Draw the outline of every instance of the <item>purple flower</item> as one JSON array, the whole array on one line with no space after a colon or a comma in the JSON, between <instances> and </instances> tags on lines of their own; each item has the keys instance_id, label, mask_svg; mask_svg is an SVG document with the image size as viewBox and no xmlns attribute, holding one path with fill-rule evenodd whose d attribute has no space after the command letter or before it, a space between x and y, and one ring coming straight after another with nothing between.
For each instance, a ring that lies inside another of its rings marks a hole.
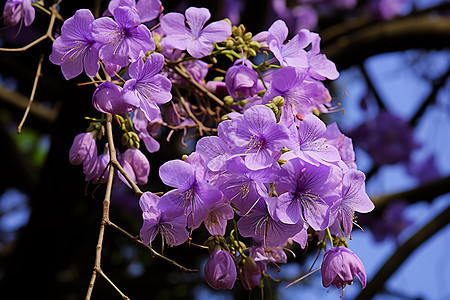
<instances>
[{"instance_id":1,"label":"purple flower","mask_svg":"<svg viewBox=\"0 0 450 300\"><path fill-rule=\"evenodd\" d=\"M158 233L160 233L167 244L176 246L182 244L188 239L189 235L186 229L186 219L182 216L170 219L166 217L164 213L157 208L160 198L150 192L146 192L140 197L139 204L142 210L143 225L140 231L140 236L144 244L150 244L155 238Z\"/></svg>"},{"instance_id":2,"label":"purple flower","mask_svg":"<svg viewBox=\"0 0 450 300\"><path fill-rule=\"evenodd\" d=\"M35 15L35 10L31 3L33 1L27 0L7 0L4 7L3 14L4 21L3 21L6 26L14 26L23 20L25 26L29 26L34 21Z\"/></svg>"},{"instance_id":3,"label":"purple flower","mask_svg":"<svg viewBox=\"0 0 450 300\"><path fill-rule=\"evenodd\" d=\"M120 157L119 161L127 173L136 184L143 185L147 183L150 170L150 165L148 160L146 156L138 149L127 149ZM121 180L128 185L128 183L119 171L118 175Z\"/></svg>"},{"instance_id":4,"label":"purple flower","mask_svg":"<svg viewBox=\"0 0 450 300\"><path fill-rule=\"evenodd\" d=\"M233 287L236 280L237 274L236 267L232 257L228 251L222 250L214 250L209 257L204 269L205 278L208 284L213 288L217 290L226 289L231 290Z\"/></svg>"},{"instance_id":5,"label":"purple flower","mask_svg":"<svg viewBox=\"0 0 450 300\"><path fill-rule=\"evenodd\" d=\"M133 107L126 102L124 100L122 96L122 88L109 81L106 81L99 85L96 89L93 95L92 103L95 108L99 111L105 113L118 114L122 114L131 112Z\"/></svg>"},{"instance_id":6,"label":"purple flower","mask_svg":"<svg viewBox=\"0 0 450 300\"><path fill-rule=\"evenodd\" d=\"M164 33L167 35L162 41L164 48L186 50L192 56L196 58L201 58L211 53L213 49L213 43L217 42L221 42L228 38L231 34L231 25L224 21L219 21L211 23L204 28L203 27L206 22L211 17L209 10L204 8L191 7L185 10L186 20L190 28L191 29L186 28L185 23L185 19L183 15L179 13L169 13L163 16L161 20L161 27Z\"/></svg>"},{"instance_id":7,"label":"purple flower","mask_svg":"<svg viewBox=\"0 0 450 300\"><path fill-rule=\"evenodd\" d=\"M128 66L129 60L133 61L137 60L141 51L145 53L156 48L150 32L146 26L141 24L141 21L136 9L124 6L119 6L112 12L116 21L108 17L103 17L95 20L92 25L92 35L95 40L104 46L101 50L103 58L106 62L116 64L123 67Z\"/></svg>"},{"instance_id":8,"label":"purple flower","mask_svg":"<svg viewBox=\"0 0 450 300\"><path fill-rule=\"evenodd\" d=\"M262 271L265 271L266 264L260 262L256 264L251 255L253 254L252 249L256 246L250 247L250 256L248 256L243 260L243 264L239 266L239 278L242 285L245 290L251 290L256 287L260 285L260 283L262 276Z\"/></svg>"},{"instance_id":9,"label":"purple flower","mask_svg":"<svg viewBox=\"0 0 450 300\"><path fill-rule=\"evenodd\" d=\"M258 72L254 71L251 65L251 61L245 60L247 61L237 60L232 67L228 69L225 77L226 85L228 91L230 95L234 98L239 98L238 92L245 98L251 97L253 95L257 92L256 88L258 83Z\"/></svg>"},{"instance_id":10,"label":"purple flower","mask_svg":"<svg viewBox=\"0 0 450 300\"><path fill-rule=\"evenodd\" d=\"M91 29L94 18L89 9L80 9L70 18L65 21L61 29L61 34L54 42L52 48L52 52L49 58L51 62L57 65L61 65L61 69L64 76L67 80L78 76L84 69L87 75L91 77L95 76L99 69L99 51L98 46L91 35Z\"/></svg>"},{"instance_id":11,"label":"purple flower","mask_svg":"<svg viewBox=\"0 0 450 300\"><path fill-rule=\"evenodd\" d=\"M295 224L285 224L276 218L272 217L268 210L265 200L259 200L258 202L248 215L242 217L237 224L240 234L245 237L251 237L261 242L265 248L271 248L280 246L287 242L288 239L294 236L303 229L303 222L299 222Z\"/></svg>"},{"instance_id":12,"label":"purple flower","mask_svg":"<svg viewBox=\"0 0 450 300\"><path fill-rule=\"evenodd\" d=\"M324 164L329 165L341 161L341 158L337 149L327 142L327 140L323 137L326 131L326 126L319 118L312 114L309 114L304 117L303 121L299 121L298 135L295 134L296 128L292 125L291 130L293 131L291 140L294 141L291 146L293 151L293 154L288 152L286 156L290 156L295 155L307 162L314 165Z\"/></svg>"},{"instance_id":13,"label":"purple flower","mask_svg":"<svg viewBox=\"0 0 450 300\"><path fill-rule=\"evenodd\" d=\"M289 124L293 122L295 117L302 119L306 114L310 114L315 107L322 112L327 112L325 107L331 101L331 97L328 91L321 82L316 81L306 77L306 71L298 68L287 66L289 67L284 67L273 73L271 82L269 87L263 98L263 103L267 103L275 97L280 96L284 97L286 103L282 109L281 122L285 124Z\"/></svg>"},{"instance_id":14,"label":"purple flower","mask_svg":"<svg viewBox=\"0 0 450 300\"><path fill-rule=\"evenodd\" d=\"M328 144L335 147L338 151L341 158L346 165L351 169L356 169L357 167L355 161L356 161L355 154L353 147L352 139L348 137L341 133L336 123L335 122L327 126L326 131L323 136L326 140Z\"/></svg>"},{"instance_id":15,"label":"purple flower","mask_svg":"<svg viewBox=\"0 0 450 300\"><path fill-rule=\"evenodd\" d=\"M300 30L285 46L283 44L287 37L288 33L288 29L284 21L280 20L276 20L268 30L270 34L269 33L267 41L269 48L282 66L290 66L302 68L308 68L308 61L306 51L303 49L310 44L310 32L306 29Z\"/></svg>"},{"instance_id":16,"label":"purple flower","mask_svg":"<svg viewBox=\"0 0 450 300\"><path fill-rule=\"evenodd\" d=\"M326 202L332 202L326 198L334 196L332 192L337 186L336 181L332 177L331 168L321 164L316 166L303 161L299 158L294 158L284 164L279 174L279 178L275 185L279 196L275 204L271 197L267 199L271 213L275 211L280 220L286 223L295 224L303 219L315 230L323 230L329 225L329 206Z\"/></svg>"},{"instance_id":17,"label":"purple flower","mask_svg":"<svg viewBox=\"0 0 450 300\"><path fill-rule=\"evenodd\" d=\"M138 134L139 138L144 141L145 146L148 151L152 153L159 151L160 145L158 141L151 136L157 135L160 128L162 124L162 119L158 118L150 122L149 122L144 113L141 109L137 108L134 112L133 120L132 120L134 128Z\"/></svg>"},{"instance_id":18,"label":"purple flower","mask_svg":"<svg viewBox=\"0 0 450 300\"><path fill-rule=\"evenodd\" d=\"M311 48L307 54L309 66L308 73L312 78L319 80L324 80L327 78L333 80L338 78L339 74L334 63L327 59L326 55L320 53L320 36L316 33L310 33L311 39Z\"/></svg>"},{"instance_id":19,"label":"purple flower","mask_svg":"<svg viewBox=\"0 0 450 300\"><path fill-rule=\"evenodd\" d=\"M120 6L127 6L131 7L136 8L138 14L140 18L142 23L148 22L154 19L158 16L161 11L161 1L157 0L141 0L136 3L134 0L110 0L107 11L104 12L103 16L111 16L115 9Z\"/></svg>"},{"instance_id":20,"label":"purple flower","mask_svg":"<svg viewBox=\"0 0 450 300\"><path fill-rule=\"evenodd\" d=\"M336 221L337 227L336 234L340 235L341 229L346 238L350 235L352 228L355 210L357 212L366 213L372 211L374 208L374 204L369 198L365 191L365 184L364 186L365 176L363 172L351 169L346 173L344 175L342 189L342 199L336 202L331 208L331 218Z\"/></svg>"},{"instance_id":21,"label":"purple flower","mask_svg":"<svg viewBox=\"0 0 450 300\"><path fill-rule=\"evenodd\" d=\"M219 190L205 181L199 181L197 178L197 172L195 168L186 162L179 160L173 160L165 163L160 167L159 174L161 179L166 185L178 188L163 195L158 206L168 217L172 218L184 215L190 222L193 228L197 226L207 218L209 210L215 203L221 200L222 196Z\"/></svg>"},{"instance_id":22,"label":"purple flower","mask_svg":"<svg viewBox=\"0 0 450 300\"><path fill-rule=\"evenodd\" d=\"M123 99L129 104L140 108L144 113L149 122L161 117L161 113L158 104L162 104L166 103L172 99L172 95L170 92L172 86L170 80L165 76L158 74L164 65L164 56L158 53L152 53L144 63L141 57L130 65L129 72L131 79L126 81L123 87Z\"/></svg>"},{"instance_id":23,"label":"purple flower","mask_svg":"<svg viewBox=\"0 0 450 300\"><path fill-rule=\"evenodd\" d=\"M218 202L211 208L207 217L204 221L205 226L211 235L220 235L225 236L227 221L234 217L234 213L233 209L227 201L222 202Z\"/></svg>"},{"instance_id":24,"label":"purple flower","mask_svg":"<svg viewBox=\"0 0 450 300\"><path fill-rule=\"evenodd\" d=\"M254 170L262 169L271 166L274 161L274 156L279 151L288 143L289 137L289 130L283 125L277 123L275 115L270 108L262 105L256 105L245 111L243 116L231 121L231 130L228 134L229 139L234 142L237 147L241 148L244 156L245 164L249 169Z\"/></svg>"},{"instance_id":25,"label":"purple flower","mask_svg":"<svg viewBox=\"0 0 450 300\"><path fill-rule=\"evenodd\" d=\"M354 276L358 276L363 288L366 286L366 272L363 264L359 258L350 250L344 247L335 247L328 249L325 253L321 267L322 281L324 287L329 287L330 285L334 285L338 288L345 288L346 284L352 285Z\"/></svg>"},{"instance_id":26,"label":"purple flower","mask_svg":"<svg viewBox=\"0 0 450 300\"><path fill-rule=\"evenodd\" d=\"M260 199L268 197L268 192L265 183L272 182L276 176L276 171L272 168L268 168L257 170L251 170L245 166L244 162L239 158L234 158L227 166L227 173L220 176L217 185L222 192L231 202L237 209L237 215L247 215Z\"/></svg>"},{"instance_id":27,"label":"purple flower","mask_svg":"<svg viewBox=\"0 0 450 300\"><path fill-rule=\"evenodd\" d=\"M76 165L83 164L83 171L87 176L87 178L92 174L96 172L97 162L97 148L95 140L90 132L85 133L81 133L76 136L72 145L69 151L69 160L71 164Z\"/></svg>"}]
</instances>

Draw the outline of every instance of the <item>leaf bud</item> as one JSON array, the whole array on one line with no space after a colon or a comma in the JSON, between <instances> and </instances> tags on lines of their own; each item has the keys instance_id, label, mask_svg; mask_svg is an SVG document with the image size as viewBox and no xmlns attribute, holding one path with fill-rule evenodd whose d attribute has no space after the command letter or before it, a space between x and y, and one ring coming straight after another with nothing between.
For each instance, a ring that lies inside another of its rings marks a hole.
<instances>
[{"instance_id":1,"label":"leaf bud","mask_svg":"<svg viewBox=\"0 0 450 300\"><path fill-rule=\"evenodd\" d=\"M242 36L243 33L241 27L233 26L232 29L232 33L235 37Z\"/></svg>"},{"instance_id":2,"label":"leaf bud","mask_svg":"<svg viewBox=\"0 0 450 300\"><path fill-rule=\"evenodd\" d=\"M267 90L262 90L257 93L257 94L259 97L263 97L265 95L266 91Z\"/></svg>"},{"instance_id":3,"label":"leaf bud","mask_svg":"<svg viewBox=\"0 0 450 300\"><path fill-rule=\"evenodd\" d=\"M248 52L250 56L256 56L257 54L257 52L252 48L248 48L247 52Z\"/></svg>"},{"instance_id":4,"label":"leaf bud","mask_svg":"<svg viewBox=\"0 0 450 300\"><path fill-rule=\"evenodd\" d=\"M225 45L226 49L233 49L234 45L234 41L230 39L227 39Z\"/></svg>"},{"instance_id":5,"label":"leaf bud","mask_svg":"<svg viewBox=\"0 0 450 300\"><path fill-rule=\"evenodd\" d=\"M219 82L223 81L225 77L221 76L216 76L218 77L213 78L213 81L219 81Z\"/></svg>"},{"instance_id":6,"label":"leaf bud","mask_svg":"<svg viewBox=\"0 0 450 300\"><path fill-rule=\"evenodd\" d=\"M256 41L250 41L249 44L250 47L256 50L259 50L261 47L260 43Z\"/></svg>"},{"instance_id":7,"label":"leaf bud","mask_svg":"<svg viewBox=\"0 0 450 300\"><path fill-rule=\"evenodd\" d=\"M222 21L224 21L228 23L230 25L232 25L232 23L230 19L226 18L222 19Z\"/></svg>"},{"instance_id":8,"label":"leaf bud","mask_svg":"<svg viewBox=\"0 0 450 300\"><path fill-rule=\"evenodd\" d=\"M252 38L252 34L251 32L247 32L243 35L243 39L247 42L249 42Z\"/></svg>"},{"instance_id":9,"label":"leaf bud","mask_svg":"<svg viewBox=\"0 0 450 300\"><path fill-rule=\"evenodd\" d=\"M233 97L232 97L228 95L224 97L224 101L226 105L230 106L234 104L234 101Z\"/></svg>"}]
</instances>

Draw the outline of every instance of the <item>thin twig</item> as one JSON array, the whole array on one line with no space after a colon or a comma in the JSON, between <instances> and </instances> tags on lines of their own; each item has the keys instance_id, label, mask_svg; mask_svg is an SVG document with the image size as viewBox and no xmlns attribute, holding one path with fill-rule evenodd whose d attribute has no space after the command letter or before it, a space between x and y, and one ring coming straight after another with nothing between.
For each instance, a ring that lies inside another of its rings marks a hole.
<instances>
[{"instance_id":1,"label":"thin twig","mask_svg":"<svg viewBox=\"0 0 450 300\"><path fill-rule=\"evenodd\" d=\"M143 193L136 184L126 172L117 160L116 158L115 160L111 160L111 164L113 164L117 169L125 178L127 181L132 187L135 192L136 195L139 196L143 194Z\"/></svg>"},{"instance_id":2,"label":"thin twig","mask_svg":"<svg viewBox=\"0 0 450 300\"><path fill-rule=\"evenodd\" d=\"M173 70L180 76L191 84L195 88L203 93L223 108L225 111L230 112L233 110L230 108L221 100L211 92L207 89L201 85L189 74L188 74L182 70L180 66L176 65L173 65Z\"/></svg>"},{"instance_id":3,"label":"thin twig","mask_svg":"<svg viewBox=\"0 0 450 300\"><path fill-rule=\"evenodd\" d=\"M315 270L311 272L310 272L294 281L285 287L286 288L287 288L293 285L294 284L299 282L313 274L322 269L320 268L319 268Z\"/></svg>"},{"instance_id":4,"label":"thin twig","mask_svg":"<svg viewBox=\"0 0 450 300\"><path fill-rule=\"evenodd\" d=\"M202 122L198 120L194 114L192 112L190 108L186 102L184 98L181 94L178 88L174 85L175 92L176 92L179 99L184 109L187 113L190 118L197 124L200 136L203 136L203 132L205 129L205 127Z\"/></svg>"},{"instance_id":5,"label":"thin twig","mask_svg":"<svg viewBox=\"0 0 450 300\"><path fill-rule=\"evenodd\" d=\"M168 258L162 255L156 251L151 247L150 246L145 244L140 240L136 237L132 235L117 225L110 221L109 220L106 224L111 226L118 231L134 242L145 248L146 248L151 251L152 254L166 261L180 269L184 272L187 273L191 273L198 272L198 270L194 269L189 269L179 264L175 261Z\"/></svg>"},{"instance_id":6,"label":"thin twig","mask_svg":"<svg viewBox=\"0 0 450 300\"><path fill-rule=\"evenodd\" d=\"M109 221L109 212L110 202L112 187L114 176L114 164L110 162L109 167L109 172L106 187L105 197L103 203L103 212L98 241L96 248L95 264L93 272L85 299L88 300L90 299L94 286L98 271L101 269L101 260L103 240L104 238L105 226ZM112 134L112 115L108 114L106 123L106 127L107 135L109 146L109 152L111 161L116 161L117 157Z\"/></svg>"},{"instance_id":7,"label":"thin twig","mask_svg":"<svg viewBox=\"0 0 450 300\"><path fill-rule=\"evenodd\" d=\"M95 268L95 271L104 277L117 292L121 295L122 299L127 300L131 299L125 295L114 283L110 280L102 270L103 269L99 269Z\"/></svg>"},{"instance_id":8,"label":"thin twig","mask_svg":"<svg viewBox=\"0 0 450 300\"><path fill-rule=\"evenodd\" d=\"M28 115L31 108L32 103L34 99L35 93L37 86L38 80L41 75L41 69L44 57L44 54L41 54L35 77L31 94L29 100L28 104L23 117L19 125L18 126L17 132L20 133L26 119Z\"/></svg>"}]
</instances>

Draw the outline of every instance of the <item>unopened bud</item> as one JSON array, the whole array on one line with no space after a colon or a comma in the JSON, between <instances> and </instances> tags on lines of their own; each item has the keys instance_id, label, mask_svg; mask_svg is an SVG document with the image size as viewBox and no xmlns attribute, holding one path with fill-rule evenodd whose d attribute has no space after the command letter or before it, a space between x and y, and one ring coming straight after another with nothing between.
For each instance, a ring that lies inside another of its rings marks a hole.
<instances>
[{"instance_id":1,"label":"unopened bud","mask_svg":"<svg viewBox=\"0 0 450 300\"><path fill-rule=\"evenodd\" d=\"M183 154L181 159L184 161L186 161L188 159L188 155L184 154L184 156Z\"/></svg>"},{"instance_id":2,"label":"unopened bud","mask_svg":"<svg viewBox=\"0 0 450 300\"><path fill-rule=\"evenodd\" d=\"M285 101L284 97L280 96L276 96L272 101L276 106L280 108L285 105Z\"/></svg>"},{"instance_id":3,"label":"unopened bud","mask_svg":"<svg viewBox=\"0 0 450 300\"><path fill-rule=\"evenodd\" d=\"M247 32L243 35L243 39L247 42L251 40L252 38L253 37L251 32Z\"/></svg>"},{"instance_id":4,"label":"unopened bud","mask_svg":"<svg viewBox=\"0 0 450 300\"><path fill-rule=\"evenodd\" d=\"M218 62L216 57L211 57L210 59L213 64L217 64L217 62Z\"/></svg>"},{"instance_id":5,"label":"unopened bud","mask_svg":"<svg viewBox=\"0 0 450 300\"><path fill-rule=\"evenodd\" d=\"M228 23L230 25L232 25L232 23L230 19L226 18L222 19L222 21L224 21Z\"/></svg>"},{"instance_id":6,"label":"unopened bud","mask_svg":"<svg viewBox=\"0 0 450 300\"><path fill-rule=\"evenodd\" d=\"M226 49L233 49L234 45L234 41L230 39L227 39L225 45Z\"/></svg>"},{"instance_id":7,"label":"unopened bud","mask_svg":"<svg viewBox=\"0 0 450 300\"><path fill-rule=\"evenodd\" d=\"M250 56L257 56L257 52L253 49L252 48L248 48L247 52L248 52Z\"/></svg>"},{"instance_id":8,"label":"unopened bud","mask_svg":"<svg viewBox=\"0 0 450 300\"><path fill-rule=\"evenodd\" d=\"M244 35L243 34L242 29L239 27L233 26L232 30L232 34L236 37Z\"/></svg>"},{"instance_id":9,"label":"unopened bud","mask_svg":"<svg viewBox=\"0 0 450 300\"><path fill-rule=\"evenodd\" d=\"M224 101L226 105L230 106L234 104L234 101L233 97L232 97L228 95L224 97Z\"/></svg>"}]
</instances>

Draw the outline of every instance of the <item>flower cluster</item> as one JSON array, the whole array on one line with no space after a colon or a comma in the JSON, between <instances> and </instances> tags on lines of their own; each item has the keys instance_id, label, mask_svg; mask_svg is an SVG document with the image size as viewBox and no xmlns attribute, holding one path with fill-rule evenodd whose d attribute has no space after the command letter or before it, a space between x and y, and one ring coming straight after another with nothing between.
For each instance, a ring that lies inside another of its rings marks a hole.
<instances>
[{"instance_id":1,"label":"flower cluster","mask_svg":"<svg viewBox=\"0 0 450 300\"><path fill-rule=\"evenodd\" d=\"M317 115L331 111L331 96L322 81L336 79L339 75L333 62L320 52L320 36L303 28L287 41L288 29L284 21L278 20L267 30L254 36L242 25L233 27L225 20L208 23L211 13L205 8L189 7L184 13L167 13L160 18L160 27L152 33L144 23L157 18L162 10L160 1L112 1L103 17L95 19L89 10L81 9L64 23L59 37L55 40L50 60L61 67L66 80L83 73L100 81L93 94L92 104L100 113L113 115L123 131L122 144L128 148L118 155L118 161L134 183L141 185L147 183L150 165L146 157L139 149L141 139L149 152L159 151L159 144L154 138L162 125L174 130L198 127L199 133L216 131L218 136L205 136L198 140L195 151L181 160L171 160L164 163L158 171L162 182L173 189L159 196L145 191L139 199L143 220L140 236L144 244L152 244L159 232L164 243L174 246L184 243L202 223L211 236L210 257L205 267L206 282L215 289L232 289L238 275L244 288L249 290L260 285L270 264L286 263L287 259L282 247L293 240L305 248L309 232L328 232L324 239L332 235L346 238L351 235L355 212L369 212L375 207L365 192L365 175L356 169L352 140L340 132L336 124L326 125ZM82 165L87 180L105 181L109 160L108 151L97 157L96 139L102 138L104 117L91 125L87 133L77 135L70 151L70 162ZM340 287L351 283L355 274L365 283L364 268L359 260L344 277L334 265L327 270L330 261L336 261L334 252L346 254L340 265L356 261L347 257L348 249L334 247L326 253L322 269L325 287L333 284ZM222 56L231 59L232 65L213 80L206 82L206 77ZM274 55L256 66L252 58L263 51L268 51ZM248 247L238 239L243 237L253 242ZM122 172L115 176L128 184ZM212 99L217 106L208 105ZM230 222L235 222L235 226L226 226Z\"/></svg>"}]
</instances>

